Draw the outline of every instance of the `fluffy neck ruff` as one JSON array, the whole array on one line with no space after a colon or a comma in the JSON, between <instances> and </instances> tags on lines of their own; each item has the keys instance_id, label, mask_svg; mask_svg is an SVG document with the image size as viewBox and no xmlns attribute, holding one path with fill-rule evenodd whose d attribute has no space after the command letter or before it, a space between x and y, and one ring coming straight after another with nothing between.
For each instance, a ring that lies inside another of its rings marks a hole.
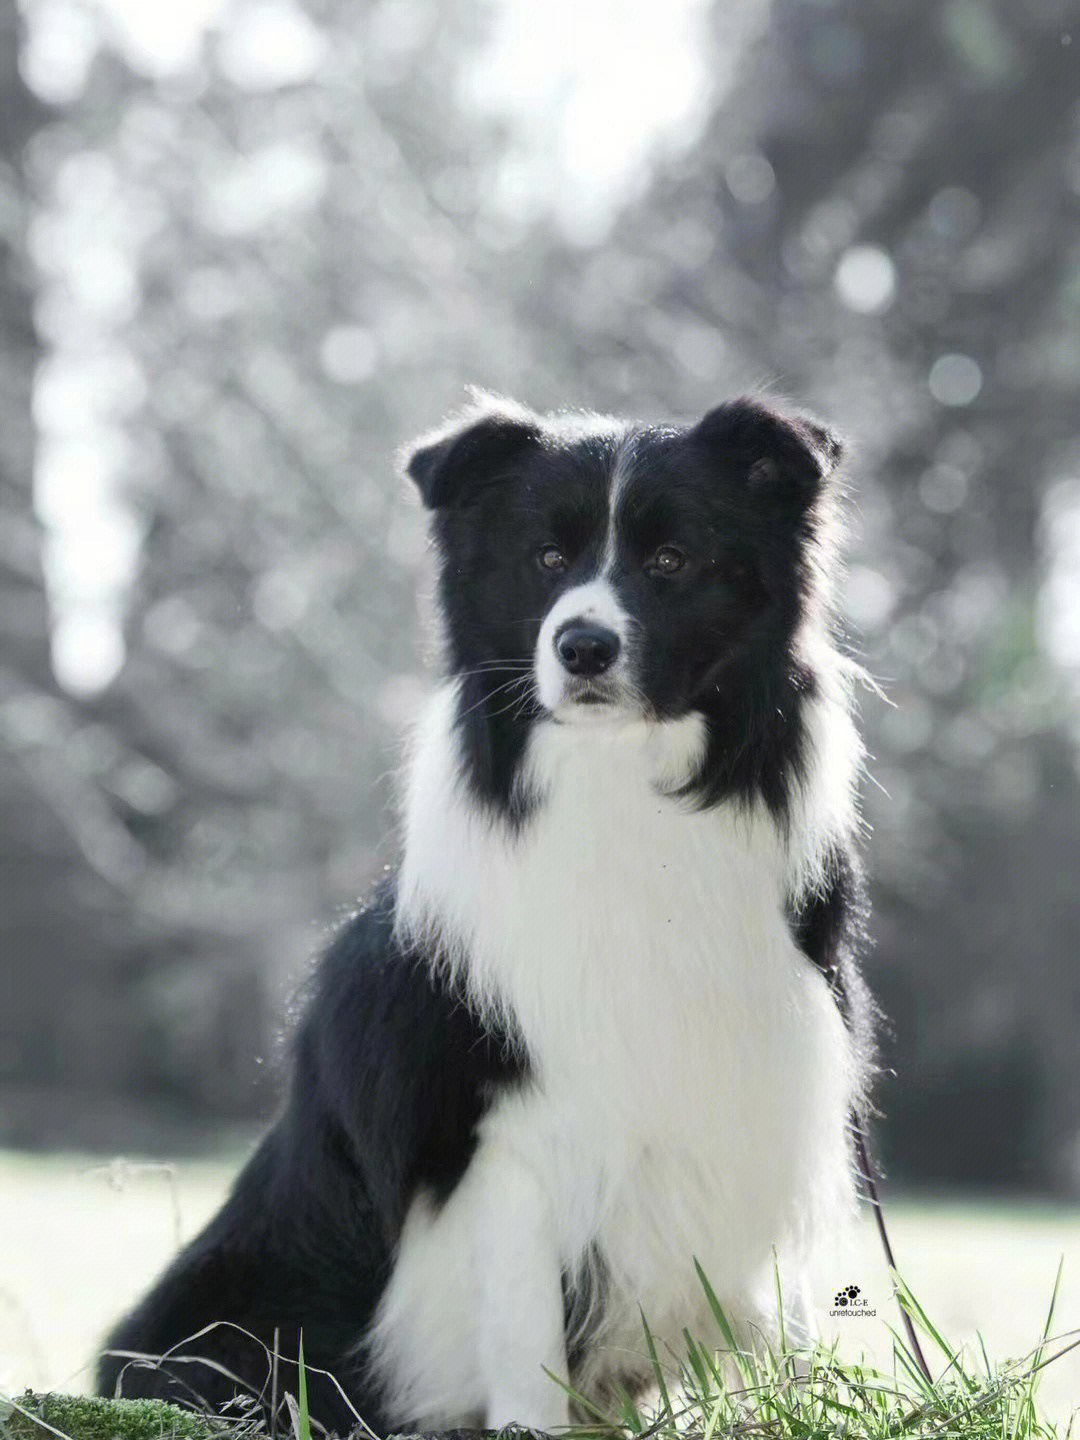
<instances>
[{"instance_id":1,"label":"fluffy neck ruff","mask_svg":"<svg viewBox=\"0 0 1080 1440\"><path fill-rule=\"evenodd\" d=\"M696 712L673 721L587 719L571 726L533 720L526 729L513 779L514 806L508 811L491 805L473 783L468 758L467 688L454 678L431 697L415 734L404 804L405 845L397 892L397 935L401 941L421 944L434 961L467 984L475 999L499 1009L498 957L519 925L544 921L524 892L536 889L535 907L587 906L591 874L595 896L633 915L635 924L648 928L661 922L647 905L689 904L688 896L665 895L663 876L699 874L702 886L724 853L769 857L767 867L776 905L795 909L820 886L830 846L850 839L858 823L853 796L863 751L851 716L850 676L841 658L824 645L814 657L813 681L798 698L799 754L783 774L785 804L779 813L761 792L712 799L708 781L717 735L708 718ZM641 855L656 861L653 881L642 891Z\"/></svg>"}]
</instances>

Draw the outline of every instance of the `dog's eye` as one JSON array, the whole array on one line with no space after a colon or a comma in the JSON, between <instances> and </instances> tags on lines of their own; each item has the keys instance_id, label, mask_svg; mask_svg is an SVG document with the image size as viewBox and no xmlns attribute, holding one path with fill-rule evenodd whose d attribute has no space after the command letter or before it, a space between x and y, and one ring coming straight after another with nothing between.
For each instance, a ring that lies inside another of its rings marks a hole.
<instances>
[{"instance_id":1,"label":"dog's eye","mask_svg":"<svg viewBox=\"0 0 1080 1440\"><path fill-rule=\"evenodd\" d=\"M553 545L545 545L537 553L537 562L542 569L551 572L565 571L567 561L561 551Z\"/></svg>"},{"instance_id":2,"label":"dog's eye","mask_svg":"<svg viewBox=\"0 0 1080 1440\"><path fill-rule=\"evenodd\" d=\"M687 560L686 554L674 546L664 545L657 550L646 568L652 573L666 576L677 572L684 568Z\"/></svg>"}]
</instances>

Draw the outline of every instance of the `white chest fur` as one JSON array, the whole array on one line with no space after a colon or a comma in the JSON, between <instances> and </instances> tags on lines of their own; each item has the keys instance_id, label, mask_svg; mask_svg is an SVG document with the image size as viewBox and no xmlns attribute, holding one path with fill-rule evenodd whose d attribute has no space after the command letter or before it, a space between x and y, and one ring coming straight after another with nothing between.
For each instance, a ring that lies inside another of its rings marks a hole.
<instances>
[{"instance_id":1,"label":"white chest fur","mask_svg":"<svg viewBox=\"0 0 1080 1440\"><path fill-rule=\"evenodd\" d=\"M843 1023L823 979L793 943L783 908L804 858L792 856L768 814L730 806L697 813L657 789L687 776L704 740L696 717L666 725L541 725L530 742L526 773L542 802L517 837L478 811L461 785L451 722L454 692L448 686L428 710L411 773L398 903L401 932L441 944L442 963L459 970L479 1006L510 1019L528 1046L533 1082L496 1105L485 1119L477 1158L511 1154L542 1180L560 1264L572 1273L593 1250L602 1256L608 1284L604 1342L640 1348L639 1304L657 1333L676 1341L683 1326L705 1321L703 1297L692 1267L696 1257L736 1317L758 1319L771 1279L771 1247L795 1259L852 1203L845 1125L857 1078ZM454 1248L448 1232L438 1242L443 1261Z\"/></svg>"}]
</instances>

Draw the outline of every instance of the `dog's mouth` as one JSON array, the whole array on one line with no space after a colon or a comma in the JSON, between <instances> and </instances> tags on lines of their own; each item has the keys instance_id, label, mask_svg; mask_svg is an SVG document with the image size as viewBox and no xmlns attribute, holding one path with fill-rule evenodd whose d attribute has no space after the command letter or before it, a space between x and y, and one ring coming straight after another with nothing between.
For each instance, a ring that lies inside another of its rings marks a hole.
<instances>
[{"instance_id":1,"label":"dog's mouth","mask_svg":"<svg viewBox=\"0 0 1080 1440\"><path fill-rule=\"evenodd\" d=\"M569 679L566 684L563 695L564 703L575 705L601 706L625 703L625 697L615 683L594 679Z\"/></svg>"},{"instance_id":2,"label":"dog's mouth","mask_svg":"<svg viewBox=\"0 0 1080 1440\"><path fill-rule=\"evenodd\" d=\"M566 682L559 702L554 713L555 718L571 723L576 716L583 719L586 715L597 721L630 721L650 718L641 697L619 682L605 679L570 679Z\"/></svg>"}]
</instances>

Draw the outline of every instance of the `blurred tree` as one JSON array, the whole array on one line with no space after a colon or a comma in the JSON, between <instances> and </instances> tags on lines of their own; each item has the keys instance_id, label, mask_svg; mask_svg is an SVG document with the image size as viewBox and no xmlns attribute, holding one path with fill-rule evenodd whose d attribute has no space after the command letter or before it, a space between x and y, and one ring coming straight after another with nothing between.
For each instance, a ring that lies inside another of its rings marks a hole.
<instances>
[{"instance_id":1,"label":"blurred tree","mask_svg":"<svg viewBox=\"0 0 1080 1440\"><path fill-rule=\"evenodd\" d=\"M0 435L0 537L0 641L5 699L22 688L49 689L47 608L41 566L40 534L32 512L32 449L31 384L38 348L32 320L32 294L24 240L29 220L29 201L22 169L22 153L35 129L42 124L48 113L23 84L17 69L19 14L11 0L0 6L0 405L4 419Z\"/></svg>"},{"instance_id":2,"label":"blurred tree","mask_svg":"<svg viewBox=\"0 0 1080 1440\"><path fill-rule=\"evenodd\" d=\"M87 689L84 724L64 731L67 754L92 795L82 812L90 850L124 896L126 914L107 956L84 973L95 997L83 1017L113 1087L240 1111L266 1099L252 1083L268 1020L320 939L314 926L362 892L391 853L387 777L420 691L415 592L424 538L418 506L393 473L394 446L464 399L463 378L510 385L527 363L505 290L484 285L492 256L501 264L503 237L496 223L477 235L478 175L498 136L459 108L454 77L483 32L483 7L381 2L362 9L336 4L241 6L223 12L179 60L148 62L113 29L93 32L64 119L41 135L31 159L41 201L33 248L40 272L39 320L50 346L38 404L55 527L55 588L71 591L74 634L90 606L77 592L87 540L77 525L93 486L91 572L117 571L114 592L95 601L115 628L95 680L84 650L62 651ZM50 84L47 65L35 51L29 69ZM71 1051L71 1074L87 1078L86 1060ZM114 556L126 544L135 564L127 573ZM123 662L112 680L107 659L114 649Z\"/></svg>"},{"instance_id":3,"label":"blurred tree","mask_svg":"<svg viewBox=\"0 0 1080 1440\"><path fill-rule=\"evenodd\" d=\"M13 3L0 3L0 416L0 826L0 1082L5 1086L0 1122L0 1140L34 1140L47 1125L41 1101L75 1055L80 1069L94 1073L96 1046L71 1023L80 1006L76 976L99 960L118 912L116 892L97 872L84 847L85 827L72 822L85 796L64 758L62 740L77 724L77 707L58 691L49 663L49 616L42 568L41 531L33 507L34 430L31 412L32 384L40 350L33 322L33 280L26 247L33 202L23 163L27 148L51 117L48 110L24 85L17 67L21 20ZM57 1007L57 995L64 993L69 1005Z\"/></svg>"},{"instance_id":4,"label":"blurred tree","mask_svg":"<svg viewBox=\"0 0 1080 1440\"><path fill-rule=\"evenodd\" d=\"M25 875L31 864L42 864L35 899L40 904L43 889L52 882L50 858L22 843L31 813L41 811L26 773L14 762L14 720L47 689L49 673L47 605L41 568L40 537L32 515L32 449L31 384L36 347L31 314L31 293L24 260L28 204L21 166L22 149L41 118L41 108L21 83L16 63L18 51L18 14L12 2L0 7L0 415L0 627L0 714L3 718L2 752L6 761L0 771L0 833L4 838L4 903L0 907L0 1014L8 1019L0 1035L0 1077L18 1069L25 1036L33 1031L33 1018L19 1003L20 968L15 960L27 939L29 915L14 913L6 894L23 888L13 883L12 867L17 864Z\"/></svg>"},{"instance_id":5,"label":"blurred tree","mask_svg":"<svg viewBox=\"0 0 1080 1440\"><path fill-rule=\"evenodd\" d=\"M97 85L111 88L109 156L120 206L128 211L139 304L118 332L138 380L139 402L125 421L135 447L124 478L145 537L125 616L126 663L102 710L155 769L125 792L127 824L153 864L142 905L203 914L249 934L254 924L281 954L279 930L363 888L382 852L389 743L418 695L414 590L423 541L418 514L393 473L393 445L458 398L478 335L498 323L498 303L479 296L465 231L447 209L469 205L462 159L477 143L452 101L454 61L468 34L463 15L384 4L360 17L346 6L295 10L289 67L274 71L243 22L211 39L196 71L173 87L123 84L117 64L101 65ZM280 961L295 968L296 945Z\"/></svg>"}]
</instances>

